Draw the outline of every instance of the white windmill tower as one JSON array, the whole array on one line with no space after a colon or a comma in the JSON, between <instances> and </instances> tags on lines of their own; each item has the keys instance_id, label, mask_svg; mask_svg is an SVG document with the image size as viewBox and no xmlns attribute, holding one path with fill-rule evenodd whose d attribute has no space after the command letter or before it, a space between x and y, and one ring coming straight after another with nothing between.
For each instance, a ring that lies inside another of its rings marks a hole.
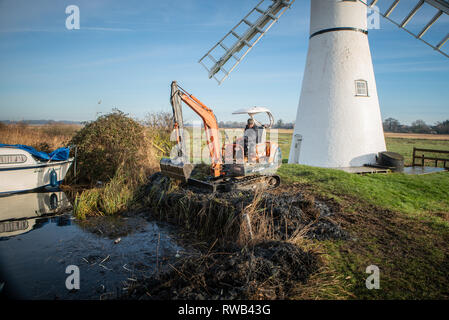
<instances>
[{"instance_id":1,"label":"white windmill tower","mask_svg":"<svg viewBox=\"0 0 449 320\"><path fill-rule=\"evenodd\" d=\"M311 0L311 14L309 47L301 95L288 163L298 163L323 167L355 167L375 163L377 154L386 150L376 85L368 38L367 21L367 6L373 6L379 0L373 0L369 3L357 0ZM200 59L200 63L208 70L210 78L214 77L221 84L246 55L280 17L296 0L263 0L204 56ZM435 47L421 38L444 12L448 14L449 3L445 0L420 0L400 24L393 21L389 18L401 0L394 0L386 12L380 14L400 27L404 29L425 2L437 9L436 14L419 34L412 34L436 50L447 56L441 49L448 39L449 34Z\"/></svg>"},{"instance_id":2,"label":"white windmill tower","mask_svg":"<svg viewBox=\"0 0 449 320\"><path fill-rule=\"evenodd\" d=\"M376 155L386 149L375 79L368 38L367 21L367 7L358 1L312 0L309 47L301 94L290 153L289 162L324 167L353 167L376 163Z\"/></svg>"}]
</instances>

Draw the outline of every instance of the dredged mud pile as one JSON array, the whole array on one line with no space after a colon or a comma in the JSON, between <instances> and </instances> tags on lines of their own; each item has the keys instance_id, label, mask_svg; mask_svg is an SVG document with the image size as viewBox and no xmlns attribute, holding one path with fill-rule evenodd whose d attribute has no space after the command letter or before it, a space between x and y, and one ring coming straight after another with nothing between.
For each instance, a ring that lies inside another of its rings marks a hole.
<instances>
[{"instance_id":1,"label":"dredged mud pile","mask_svg":"<svg viewBox=\"0 0 449 320\"><path fill-rule=\"evenodd\" d=\"M210 299L214 300L225 299L282 299L288 297L289 292L298 282L303 283L308 279L309 275L317 269L317 259L312 253L305 252L295 245L285 242L269 241L260 243L254 246L241 248L236 247L223 251L210 253L197 257L190 257L179 261L173 266L171 272L142 281L129 289L129 299L170 299L195 300Z\"/></svg>"},{"instance_id":2,"label":"dredged mud pile","mask_svg":"<svg viewBox=\"0 0 449 320\"><path fill-rule=\"evenodd\" d=\"M286 240L299 234L305 238L321 240L332 239L348 239L348 234L332 219L335 214L327 204L304 194L299 190L283 187L273 190L253 190L207 193L199 189L188 186L173 187L171 180L159 173L153 175L147 188L150 204L159 213L158 217L195 231L209 240L222 239L234 241L239 238L239 234L242 230L241 225L247 218L256 230L262 223L269 228L265 231L270 232L270 240Z\"/></svg>"}]
</instances>

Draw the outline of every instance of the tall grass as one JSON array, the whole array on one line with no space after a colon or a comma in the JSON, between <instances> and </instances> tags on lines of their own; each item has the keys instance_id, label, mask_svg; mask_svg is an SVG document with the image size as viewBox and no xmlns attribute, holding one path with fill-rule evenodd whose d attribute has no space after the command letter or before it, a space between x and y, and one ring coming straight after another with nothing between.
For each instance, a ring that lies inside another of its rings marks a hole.
<instances>
[{"instance_id":1,"label":"tall grass","mask_svg":"<svg viewBox=\"0 0 449 320\"><path fill-rule=\"evenodd\" d=\"M100 193L98 189L88 189L76 195L73 207L74 212L75 216L79 219L85 219L89 215L98 215L96 214L103 215L98 207L100 197Z\"/></svg>"},{"instance_id":2,"label":"tall grass","mask_svg":"<svg viewBox=\"0 0 449 320\"><path fill-rule=\"evenodd\" d=\"M140 186L144 183L146 179L144 175L127 174L121 166L112 179L104 185L88 189L76 194L73 208L75 216L79 219L84 219L88 216L94 216L115 215L131 209L133 205L137 203L140 196L139 191Z\"/></svg>"},{"instance_id":3,"label":"tall grass","mask_svg":"<svg viewBox=\"0 0 449 320\"><path fill-rule=\"evenodd\" d=\"M60 147L67 146L73 135L83 127L80 125L55 124L37 125L29 125L25 123L7 124L0 124L0 143L9 144L22 144L31 146L37 149L37 150L47 152L52 151Z\"/></svg>"},{"instance_id":4,"label":"tall grass","mask_svg":"<svg viewBox=\"0 0 449 320\"><path fill-rule=\"evenodd\" d=\"M266 208L261 205L263 190L257 189L251 202L241 211L240 228L238 236L238 243L243 246L260 242L266 240L274 240L276 237L274 231L274 221L271 208Z\"/></svg>"},{"instance_id":5,"label":"tall grass","mask_svg":"<svg viewBox=\"0 0 449 320\"><path fill-rule=\"evenodd\" d=\"M169 155L172 148L176 142L170 141L170 137L173 127L173 117L170 113L162 112L158 112L156 113L151 113L147 115L143 123L145 127L145 134L150 144L154 148L159 152L165 155Z\"/></svg>"}]
</instances>

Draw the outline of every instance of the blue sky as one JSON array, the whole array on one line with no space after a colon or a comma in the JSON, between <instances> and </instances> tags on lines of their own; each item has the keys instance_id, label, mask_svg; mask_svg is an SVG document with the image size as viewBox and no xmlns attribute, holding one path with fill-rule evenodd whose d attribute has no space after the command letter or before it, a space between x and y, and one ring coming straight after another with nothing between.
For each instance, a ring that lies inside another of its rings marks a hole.
<instances>
[{"instance_id":1,"label":"blue sky","mask_svg":"<svg viewBox=\"0 0 449 320\"><path fill-rule=\"evenodd\" d=\"M310 1L298 0L221 86L207 77L207 73L197 61L205 53L251 9L259 0L233 0L223 1L201 0L129 1L109 0L82 1L70 0L0 0L0 120L52 119L59 120L93 120L98 113L108 113L114 106L141 120L148 112L163 111L171 112L169 101L169 85L173 79L213 109L219 120L244 120L243 116L231 116L232 110L255 105L270 107L276 118L291 122L295 120L307 50ZM393 116L405 124L420 118L429 123L449 119L449 60L382 18L380 30L370 30L370 41L383 119ZM66 14L64 9L69 5L76 5L80 7L81 29L68 31L65 27ZM445 16L425 38L435 42L449 31L449 19ZM197 119L192 113L186 113L186 121ZM396 13L399 18L406 8L399 8ZM425 21L422 16L416 16L416 23ZM391 1L383 0L385 9ZM409 7L416 1L406 0Z\"/></svg>"}]
</instances>

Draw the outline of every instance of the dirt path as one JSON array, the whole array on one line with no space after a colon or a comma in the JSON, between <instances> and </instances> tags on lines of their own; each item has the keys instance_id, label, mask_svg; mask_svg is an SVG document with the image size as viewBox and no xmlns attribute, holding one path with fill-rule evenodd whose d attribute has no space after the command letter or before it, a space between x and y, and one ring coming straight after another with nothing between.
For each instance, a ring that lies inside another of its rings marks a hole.
<instances>
[{"instance_id":1,"label":"dirt path","mask_svg":"<svg viewBox=\"0 0 449 320\"><path fill-rule=\"evenodd\" d=\"M384 137L391 138L396 138L413 139L434 140L436 140L449 141L449 135L428 134L423 134L403 133L396 133L386 132Z\"/></svg>"}]
</instances>

